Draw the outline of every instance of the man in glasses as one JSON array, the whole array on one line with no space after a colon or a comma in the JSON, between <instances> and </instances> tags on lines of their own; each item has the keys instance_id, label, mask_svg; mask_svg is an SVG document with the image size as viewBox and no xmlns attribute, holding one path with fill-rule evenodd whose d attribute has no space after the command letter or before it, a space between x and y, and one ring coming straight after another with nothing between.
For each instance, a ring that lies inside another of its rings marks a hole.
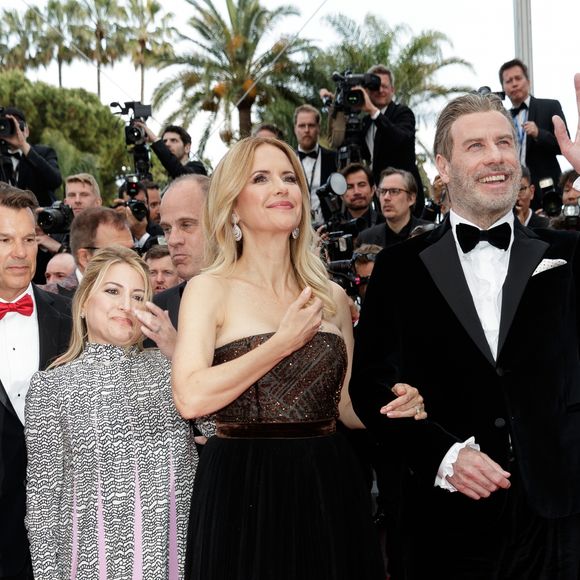
<instances>
[{"instance_id":1,"label":"man in glasses","mask_svg":"<svg viewBox=\"0 0 580 580\"><path fill-rule=\"evenodd\" d=\"M405 170L389 167L381 172L379 186L376 191L386 223L377 225L367 229L359 234L358 243L375 244L385 248L391 246L407 239L415 227L426 224L429 222L415 217L412 212L416 201L417 187L415 179L411 173Z\"/></svg>"},{"instance_id":2,"label":"man in glasses","mask_svg":"<svg viewBox=\"0 0 580 580\"><path fill-rule=\"evenodd\" d=\"M531 205L535 192L535 187L532 182L530 172L527 167L522 166L522 174L520 186L514 210L515 214L522 225L531 228L544 228L549 227L550 223L548 218L538 215L531 210Z\"/></svg>"}]
</instances>

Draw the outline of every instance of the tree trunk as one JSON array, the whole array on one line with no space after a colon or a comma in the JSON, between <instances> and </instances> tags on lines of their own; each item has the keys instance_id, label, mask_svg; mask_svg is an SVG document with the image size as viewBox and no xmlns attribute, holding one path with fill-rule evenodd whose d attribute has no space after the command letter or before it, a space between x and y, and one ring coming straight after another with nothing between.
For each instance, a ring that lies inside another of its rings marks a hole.
<instances>
[{"instance_id":1,"label":"tree trunk","mask_svg":"<svg viewBox=\"0 0 580 580\"><path fill-rule=\"evenodd\" d=\"M62 59L57 59L58 70L58 74L59 88L63 89L62 88L62 66L63 64Z\"/></svg>"},{"instance_id":2,"label":"tree trunk","mask_svg":"<svg viewBox=\"0 0 580 580\"><path fill-rule=\"evenodd\" d=\"M140 99L143 104L144 101L144 87L145 71L145 67L143 63L140 66L141 86L141 99Z\"/></svg>"},{"instance_id":3,"label":"tree trunk","mask_svg":"<svg viewBox=\"0 0 580 580\"><path fill-rule=\"evenodd\" d=\"M101 94L101 66L100 62L97 62L97 94L100 100Z\"/></svg>"},{"instance_id":4,"label":"tree trunk","mask_svg":"<svg viewBox=\"0 0 580 580\"><path fill-rule=\"evenodd\" d=\"M247 102L247 100L243 100L238 106L239 122L239 128L240 138L244 138L250 136L252 127L251 118L251 103Z\"/></svg>"}]
</instances>

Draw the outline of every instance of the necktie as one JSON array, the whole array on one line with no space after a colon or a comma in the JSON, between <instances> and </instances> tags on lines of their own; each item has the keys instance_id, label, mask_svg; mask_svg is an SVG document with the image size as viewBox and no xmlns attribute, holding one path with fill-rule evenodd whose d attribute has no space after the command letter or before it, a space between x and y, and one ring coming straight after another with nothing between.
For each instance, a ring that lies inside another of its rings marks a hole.
<instances>
[{"instance_id":1,"label":"necktie","mask_svg":"<svg viewBox=\"0 0 580 580\"><path fill-rule=\"evenodd\" d=\"M304 159L306 157L310 157L314 159L318 159L318 150L315 150L307 152L302 151L298 151L298 153L300 160Z\"/></svg>"},{"instance_id":2,"label":"necktie","mask_svg":"<svg viewBox=\"0 0 580 580\"><path fill-rule=\"evenodd\" d=\"M511 235L511 228L509 224L505 222L497 226L488 230L481 230L475 227L462 223L458 224L456 228L456 233L458 242L463 252L467 253L474 249L480 241L486 241L495 247L503 250L507 250L509 246Z\"/></svg>"},{"instance_id":3,"label":"necktie","mask_svg":"<svg viewBox=\"0 0 580 580\"><path fill-rule=\"evenodd\" d=\"M0 320L9 312L16 312L25 316L31 316L33 312L33 302L31 296L27 294L15 302L6 303L0 302Z\"/></svg>"},{"instance_id":4,"label":"necktie","mask_svg":"<svg viewBox=\"0 0 580 580\"><path fill-rule=\"evenodd\" d=\"M519 113L519 112L528 108L525 102L522 102L520 105L511 109L510 109L512 117L516 117Z\"/></svg>"}]
</instances>

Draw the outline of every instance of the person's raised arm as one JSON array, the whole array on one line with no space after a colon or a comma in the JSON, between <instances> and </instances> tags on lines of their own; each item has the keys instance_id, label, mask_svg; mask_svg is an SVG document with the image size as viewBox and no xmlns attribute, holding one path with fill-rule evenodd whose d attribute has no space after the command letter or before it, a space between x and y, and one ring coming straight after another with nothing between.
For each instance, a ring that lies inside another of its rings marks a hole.
<instances>
[{"instance_id":1,"label":"person's raised arm","mask_svg":"<svg viewBox=\"0 0 580 580\"><path fill-rule=\"evenodd\" d=\"M185 419L197 418L214 412L229 404L288 355L297 350L309 341L320 327L323 303L317 298L312 298L312 290L306 287L288 309L277 330L272 337L256 348L238 358L212 367L218 329L226 321L227 313L224 308L227 292L227 281L214 276L202 274L193 278L187 285L181 302L177 342L173 358L172 373L173 394L176 408Z\"/></svg>"},{"instance_id":2,"label":"person's raised arm","mask_svg":"<svg viewBox=\"0 0 580 580\"><path fill-rule=\"evenodd\" d=\"M578 113L578 125L574 142L571 140L567 133L565 123L560 117L556 116L552 118L554 124L555 134L562 154L570 163L577 172L580 172L580 73L575 73L574 80Z\"/></svg>"}]
</instances>

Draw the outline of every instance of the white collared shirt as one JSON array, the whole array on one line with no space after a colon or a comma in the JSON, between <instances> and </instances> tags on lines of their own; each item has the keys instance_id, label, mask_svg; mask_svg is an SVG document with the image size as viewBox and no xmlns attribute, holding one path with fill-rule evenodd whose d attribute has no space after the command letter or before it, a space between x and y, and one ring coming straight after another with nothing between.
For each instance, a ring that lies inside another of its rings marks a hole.
<instances>
[{"instance_id":1,"label":"white collared shirt","mask_svg":"<svg viewBox=\"0 0 580 580\"><path fill-rule=\"evenodd\" d=\"M494 247L486 241L481 242L467 254L463 253L457 241L456 228L458 223L464 223L482 229L450 210L450 222L460 261L478 316L494 359L498 357L497 356L502 300L502 290L507 274L513 241L514 214L511 210L493 224L491 228L504 223L509 223L512 232L508 249L504 250Z\"/></svg>"},{"instance_id":2,"label":"white collared shirt","mask_svg":"<svg viewBox=\"0 0 580 580\"><path fill-rule=\"evenodd\" d=\"M367 146L369 150L371 159L370 167L372 170L372 166L374 158L374 142L377 130L375 121L379 116L381 114L385 114L388 107L388 105L378 111L373 115L370 116L372 121L367 131L365 138Z\"/></svg>"},{"instance_id":3,"label":"white collared shirt","mask_svg":"<svg viewBox=\"0 0 580 580\"><path fill-rule=\"evenodd\" d=\"M322 184L320 183L321 179L321 154L319 145L317 144L314 149L318 154L317 158L315 159L311 157L304 157L301 162L310 191L311 211L313 216L313 220L315 223L324 221L322 215L320 208L320 201L315 192ZM299 147L298 146L298 151L309 152Z\"/></svg>"},{"instance_id":4,"label":"white collared shirt","mask_svg":"<svg viewBox=\"0 0 580 580\"><path fill-rule=\"evenodd\" d=\"M529 120L529 108L531 100L531 95L528 95L524 102L526 104L526 108L521 109L515 117L513 117L513 121L516 128L517 138L517 144L518 154L521 165L526 165L527 140L527 136L524 130L523 125Z\"/></svg>"},{"instance_id":5,"label":"white collared shirt","mask_svg":"<svg viewBox=\"0 0 580 580\"><path fill-rule=\"evenodd\" d=\"M0 322L0 370L0 379L11 403L20 420L24 425L24 410L25 400L31 378L34 373L39 370L40 355L39 338L39 327L36 303L31 283L28 288L12 302L15 302L28 293L32 297L34 311L30 317L14 312L7 312ZM1 303L7 301L0 299Z\"/></svg>"}]
</instances>

